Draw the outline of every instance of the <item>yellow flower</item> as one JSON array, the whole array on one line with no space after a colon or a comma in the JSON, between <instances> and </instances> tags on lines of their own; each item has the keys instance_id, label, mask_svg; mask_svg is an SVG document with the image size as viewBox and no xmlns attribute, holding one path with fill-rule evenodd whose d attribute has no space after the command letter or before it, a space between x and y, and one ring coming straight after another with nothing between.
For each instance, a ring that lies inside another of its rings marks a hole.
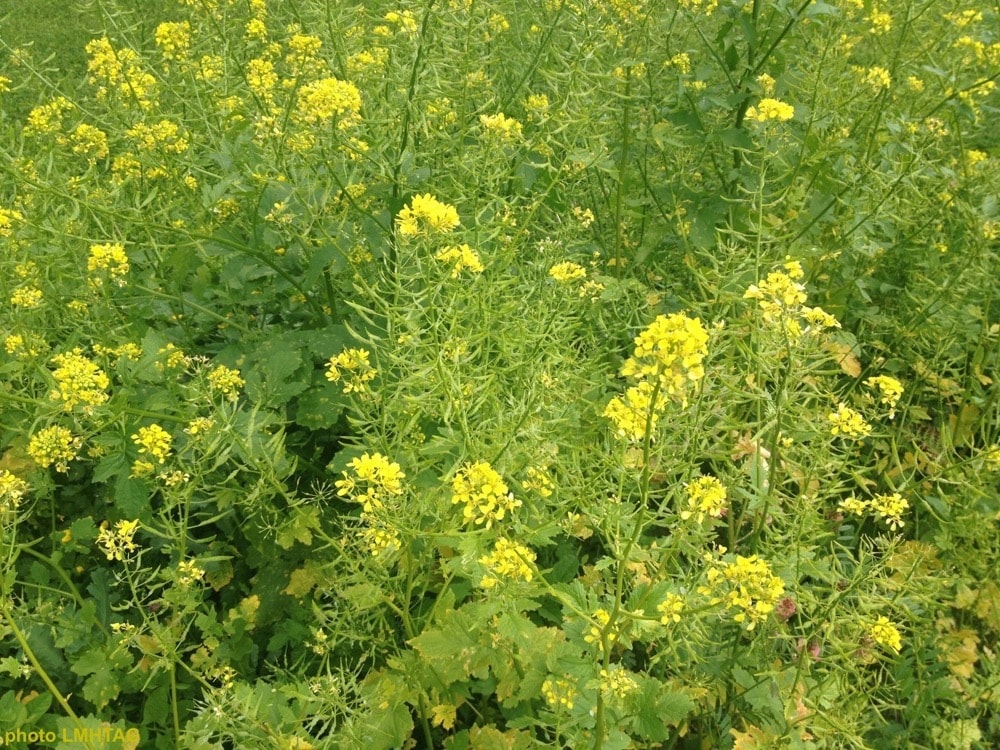
<instances>
[{"instance_id":1,"label":"yellow flower","mask_svg":"<svg viewBox=\"0 0 1000 750\"><path fill-rule=\"evenodd\" d=\"M602 415L612 421L619 437L632 441L639 441L644 438L648 421L651 435L655 433L660 414L666 406L666 399L662 391L657 394L655 406L652 402L653 398L654 386L647 381L640 381L637 385L630 387L622 397L614 397L608 404Z\"/></svg>"},{"instance_id":2,"label":"yellow flower","mask_svg":"<svg viewBox=\"0 0 1000 750\"><path fill-rule=\"evenodd\" d=\"M694 516L698 523L702 522L706 515L717 519L722 517L726 508L727 493L725 488L718 479L712 476L703 476L684 486L688 497L688 509L683 510L680 515L684 521Z\"/></svg>"},{"instance_id":3,"label":"yellow flower","mask_svg":"<svg viewBox=\"0 0 1000 750\"><path fill-rule=\"evenodd\" d=\"M347 497L363 505L363 510L367 513L383 509L387 500L403 494L404 490L402 482L406 477L399 464L391 461L380 453L370 454L366 452L360 457L354 458L348 465L352 472L343 471L343 478L335 483L340 497Z\"/></svg>"},{"instance_id":4,"label":"yellow flower","mask_svg":"<svg viewBox=\"0 0 1000 750\"><path fill-rule=\"evenodd\" d=\"M500 475L486 461L478 461L472 464L466 463L460 468L452 480L452 504L465 504L463 516L466 521L489 528L496 521L501 521L523 503L515 499Z\"/></svg>"},{"instance_id":5,"label":"yellow flower","mask_svg":"<svg viewBox=\"0 0 1000 750\"><path fill-rule=\"evenodd\" d=\"M462 270L466 269L471 273L480 274L484 269L479 257L476 252L472 250L467 243L462 245L447 247L437 252L435 257L439 262L452 264L451 278L456 278L460 275Z\"/></svg>"},{"instance_id":6,"label":"yellow flower","mask_svg":"<svg viewBox=\"0 0 1000 750\"><path fill-rule=\"evenodd\" d=\"M890 417L894 416L894 411L897 404L902 395L904 389L902 384L896 379L890 376L880 375L868 379L864 381L865 385L874 390L877 390L879 395L879 403L889 408L890 412Z\"/></svg>"},{"instance_id":7,"label":"yellow flower","mask_svg":"<svg viewBox=\"0 0 1000 750\"><path fill-rule=\"evenodd\" d=\"M879 616L876 621L869 626L868 632L872 640L877 644L891 650L896 653L900 651L902 644L901 635L897 627L885 616Z\"/></svg>"},{"instance_id":8,"label":"yellow flower","mask_svg":"<svg viewBox=\"0 0 1000 750\"><path fill-rule=\"evenodd\" d=\"M689 384L701 379L704 375L703 361L707 354L708 334L700 320L680 313L659 316L634 339L635 348L632 356L626 362L620 372L624 377L638 379L651 378L659 380L662 393L669 396L679 395L681 402L685 402L684 394Z\"/></svg>"},{"instance_id":9,"label":"yellow flower","mask_svg":"<svg viewBox=\"0 0 1000 750\"><path fill-rule=\"evenodd\" d=\"M566 679L546 679L543 683L541 689L542 696L550 707L557 710L570 710L574 707L574 702L577 692L572 683Z\"/></svg>"},{"instance_id":10,"label":"yellow flower","mask_svg":"<svg viewBox=\"0 0 1000 750\"><path fill-rule=\"evenodd\" d=\"M94 363L82 355L82 351L78 348L68 353L56 355L52 361L56 366L53 375L57 385L51 394L52 398L63 402L63 406L67 411L71 410L78 404L83 404L88 412L95 406L99 406L109 400L106 391L110 383L108 376Z\"/></svg>"},{"instance_id":11,"label":"yellow flower","mask_svg":"<svg viewBox=\"0 0 1000 750\"><path fill-rule=\"evenodd\" d=\"M22 499L29 489L29 485L23 480L5 469L0 469L0 512L17 509Z\"/></svg>"},{"instance_id":12,"label":"yellow flower","mask_svg":"<svg viewBox=\"0 0 1000 750\"><path fill-rule=\"evenodd\" d=\"M720 587L728 589L726 593L713 599L713 603L724 603L727 609L738 610L733 616L734 622L746 624L746 628L751 631L769 616L778 601L784 593L784 585L781 579L773 574L769 564L755 555L748 557L738 556L733 562L720 564L709 569L707 574L708 590L713 591Z\"/></svg>"},{"instance_id":13,"label":"yellow flower","mask_svg":"<svg viewBox=\"0 0 1000 750\"><path fill-rule=\"evenodd\" d=\"M772 98L764 98L755 106L751 106L746 112L746 119L759 122L776 121L782 122L790 120L794 117L794 108L788 104Z\"/></svg>"},{"instance_id":14,"label":"yellow flower","mask_svg":"<svg viewBox=\"0 0 1000 750\"><path fill-rule=\"evenodd\" d=\"M601 669L600 673L601 681L601 692L620 700L624 700L637 691L639 686L632 674L620 665L614 664L607 670Z\"/></svg>"},{"instance_id":15,"label":"yellow flower","mask_svg":"<svg viewBox=\"0 0 1000 750\"><path fill-rule=\"evenodd\" d=\"M909 503L898 493L876 495L869 503L870 508L874 511L878 519L882 521L895 531L903 526L902 514L909 508Z\"/></svg>"},{"instance_id":16,"label":"yellow flower","mask_svg":"<svg viewBox=\"0 0 1000 750\"><path fill-rule=\"evenodd\" d=\"M479 584L484 588L489 589L495 587L503 579L512 580L531 581L533 577L533 571L531 565L536 559L535 553L529 548L504 538L499 538L496 543L492 553L481 558L479 562L489 568L492 575L485 575Z\"/></svg>"},{"instance_id":17,"label":"yellow flower","mask_svg":"<svg viewBox=\"0 0 1000 750\"><path fill-rule=\"evenodd\" d=\"M148 426L139 428L138 432L132 435L131 439L139 448L139 455L147 455L161 464L165 462L171 451L172 439L171 435L156 423Z\"/></svg>"},{"instance_id":18,"label":"yellow flower","mask_svg":"<svg viewBox=\"0 0 1000 750\"><path fill-rule=\"evenodd\" d=\"M50 102L36 107L29 112L24 130L25 135L57 134L62 128L62 119L65 112L72 110L74 105L64 97L57 97Z\"/></svg>"},{"instance_id":19,"label":"yellow flower","mask_svg":"<svg viewBox=\"0 0 1000 750\"><path fill-rule=\"evenodd\" d=\"M154 39L164 58L171 61L186 59L191 43L191 28L188 21L181 22L165 22L158 25L154 33Z\"/></svg>"},{"instance_id":20,"label":"yellow flower","mask_svg":"<svg viewBox=\"0 0 1000 750\"><path fill-rule=\"evenodd\" d=\"M587 273L585 267L573 262L567 261L552 266L549 271L549 275L558 282L567 283L574 280L585 277Z\"/></svg>"},{"instance_id":21,"label":"yellow flower","mask_svg":"<svg viewBox=\"0 0 1000 750\"><path fill-rule=\"evenodd\" d=\"M332 382L344 381L343 393L348 394L354 392L361 394L366 393L368 389L367 384L377 376L377 370L370 365L368 351L361 349L347 349L329 360L326 378Z\"/></svg>"},{"instance_id":22,"label":"yellow flower","mask_svg":"<svg viewBox=\"0 0 1000 750\"><path fill-rule=\"evenodd\" d=\"M450 232L461 223L457 211L454 206L440 202L430 194L415 195L409 205L404 207L397 216L396 221L399 234L404 237L427 236L431 234Z\"/></svg>"},{"instance_id":23,"label":"yellow flower","mask_svg":"<svg viewBox=\"0 0 1000 750\"><path fill-rule=\"evenodd\" d=\"M129 261L123 245L119 243L110 243L108 244L95 244L90 247L87 265L87 270L92 273L99 271L105 271L118 286L124 285L124 278L130 269ZM99 286L102 280L97 276L93 281Z\"/></svg>"},{"instance_id":24,"label":"yellow flower","mask_svg":"<svg viewBox=\"0 0 1000 750\"><path fill-rule=\"evenodd\" d=\"M479 119L485 136L498 143L509 144L516 142L522 138L522 124L515 119L506 117L502 112L492 115L480 115Z\"/></svg>"},{"instance_id":25,"label":"yellow flower","mask_svg":"<svg viewBox=\"0 0 1000 750\"><path fill-rule=\"evenodd\" d=\"M96 541L97 545L101 547L109 561L124 561L129 554L138 548L132 539L140 523L136 520L130 521L122 520L116 523L113 530L108 528L106 520L102 525Z\"/></svg>"},{"instance_id":26,"label":"yellow flower","mask_svg":"<svg viewBox=\"0 0 1000 750\"><path fill-rule=\"evenodd\" d=\"M828 414L828 420L831 424L831 434L836 435L842 434L846 437L860 440L868 436L871 432L871 427L864 419L860 413L845 405L839 404L835 412Z\"/></svg>"},{"instance_id":27,"label":"yellow flower","mask_svg":"<svg viewBox=\"0 0 1000 750\"><path fill-rule=\"evenodd\" d=\"M225 397L235 401L238 397L239 390L244 384L244 380L238 370L232 369L220 364L214 368L208 373L207 377L210 387L214 390L221 392Z\"/></svg>"},{"instance_id":28,"label":"yellow flower","mask_svg":"<svg viewBox=\"0 0 1000 750\"><path fill-rule=\"evenodd\" d=\"M86 157L90 164L95 164L97 160L105 158L109 155L109 151L107 135L100 129L85 123L80 123L72 132L69 137L69 141L73 153Z\"/></svg>"},{"instance_id":29,"label":"yellow flower","mask_svg":"<svg viewBox=\"0 0 1000 750\"><path fill-rule=\"evenodd\" d=\"M43 469L53 464L57 472L65 473L69 471L68 462L76 458L82 442L80 438L74 437L70 430L60 426L51 426L41 430L32 436L29 442L28 451L29 456Z\"/></svg>"},{"instance_id":30,"label":"yellow flower","mask_svg":"<svg viewBox=\"0 0 1000 750\"><path fill-rule=\"evenodd\" d=\"M12 306L28 309L37 308L41 303L43 296L42 290L32 286L17 287L10 296L10 302Z\"/></svg>"},{"instance_id":31,"label":"yellow flower","mask_svg":"<svg viewBox=\"0 0 1000 750\"><path fill-rule=\"evenodd\" d=\"M683 597L678 594L672 593L668 593L665 597L663 602L657 605L657 610L661 615L660 623L664 625L681 622L681 615L685 608L685 602Z\"/></svg>"},{"instance_id":32,"label":"yellow flower","mask_svg":"<svg viewBox=\"0 0 1000 750\"><path fill-rule=\"evenodd\" d=\"M19 211L15 209L8 209L0 208L0 237L11 237L15 228L19 225L24 222L24 215Z\"/></svg>"},{"instance_id":33,"label":"yellow flower","mask_svg":"<svg viewBox=\"0 0 1000 750\"><path fill-rule=\"evenodd\" d=\"M328 77L303 86L298 93L295 114L296 121L312 126L321 125L335 118L338 130L346 130L356 125L360 120L361 98L359 90L351 83L332 77Z\"/></svg>"}]
</instances>

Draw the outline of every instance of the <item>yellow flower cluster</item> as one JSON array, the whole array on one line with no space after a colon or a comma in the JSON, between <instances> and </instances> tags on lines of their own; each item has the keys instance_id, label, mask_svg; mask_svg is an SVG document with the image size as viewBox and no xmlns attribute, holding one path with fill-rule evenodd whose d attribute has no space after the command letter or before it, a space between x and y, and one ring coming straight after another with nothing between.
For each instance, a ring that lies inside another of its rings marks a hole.
<instances>
[{"instance_id":1,"label":"yellow flower cluster","mask_svg":"<svg viewBox=\"0 0 1000 750\"><path fill-rule=\"evenodd\" d=\"M655 431L660 413L665 409L668 396L673 396L686 405L686 391L689 384L704 376L702 361L707 354L708 335L698 318L692 319L683 314L661 315L636 337L634 353L626 362L621 371L622 376L638 380L623 396L612 398L603 414L615 424L617 436L633 441L640 440L646 435L647 424L651 435Z\"/></svg>"},{"instance_id":2,"label":"yellow flower cluster","mask_svg":"<svg viewBox=\"0 0 1000 750\"><path fill-rule=\"evenodd\" d=\"M31 437L27 450L29 455L40 467L45 468L54 465L56 472L67 473L69 469L68 463L76 458L82 442L80 438L74 437L69 429L56 425L42 429Z\"/></svg>"},{"instance_id":3,"label":"yellow flower cluster","mask_svg":"<svg viewBox=\"0 0 1000 750\"><path fill-rule=\"evenodd\" d=\"M406 477L399 464L378 453L365 453L360 457L354 459L347 465L353 473L343 472L343 478L335 482L339 495L362 504L364 512L369 513L384 509L388 500L403 494L404 490L402 482Z\"/></svg>"},{"instance_id":4,"label":"yellow flower cluster","mask_svg":"<svg viewBox=\"0 0 1000 750\"><path fill-rule=\"evenodd\" d=\"M227 398L234 401L238 398L239 390L244 384L244 380L238 370L229 368L223 365L219 365L208 372L207 376L209 385L213 390L221 392Z\"/></svg>"},{"instance_id":5,"label":"yellow flower cluster","mask_svg":"<svg viewBox=\"0 0 1000 750\"><path fill-rule=\"evenodd\" d=\"M82 349L76 348L70 352L57 355L51 360L56 367L52 374L56 382L56 388L50 393L53 399L62 401L65 410L71 410L78 404L83 404L87 412L107 401L109 397L105 391L110 385L109 379L104 371L82 354Z\"/></svg>"},{"instance_id":6,"label":"yellow flower cluster","mask_svg":"<svg viewBox=\"0 0 1000 750\"><path fill-rule=\"evenodd\" d=\"M189 148L189 142L186 136L178 125L172 121L163 119L151 124L139 123L126 131L127 135L134 140L138 149L144 152L161 152L169 154L182 154Z\"/></svg>"},{"instance_id":7,"label":"yellow flower cluster","mask_svg":"<svg viewBox=\"0 0 1000 750\"><path fill-rule=\"evenodd\" d=\"M617 436L632 441L640 441L645 436L648 422L650 434L654 434L658 425L660 413L666 408L667 402L665 395L661 392L655 394L656 403L653 403L655 386L647 381L640 381L637 385L630 387L622 397L613 397L602 414L614 424Z\"/></svg>"},{"instance_id":8,"label":"yellow flower cluster","mask_svg":"<svg viewBox=\"0 0 1000 750\"><path fill-rule=\"evenodd\" d=\"M794 108L790 105L773 98L764 98L759 101L757 105L749 107L746 112L746 119L751 121L762 122L774 121L783 122L791 120L794 116Z\"/></svg>"},{"instance_id":9,"label":"yellow flower cluster","mask_svg":"<svg viewBox=\"0 0 1000 750\"><path fill-rule=\"evenodd\" d=\"M86 123L80 123L71 133L68 139L72 152L85 157L92 166L99 159L106 158L109 154L108 140L106 133L98 128Z\"/></svg>"},{"instance_id":10,"label":"yellow flower cluster","mask_svg":"<svg viewBox=\"0 0 1000 750\"><path fill-rule=\"evenodd\" d=\"M121 520L116 523L112 530L106 521L101 525L96 542L102 549L109 561L124 561L129 554L137 549L137 545L133 541L134 535L138 528L139 524L138 520L129 521Z\"/></svg>"},{"instance_id":11,"label":"yellow flower cluster","mask_svg":"<svg viewBox=\"0 0 1000 750\"><path fill-rule=\"evenodd\" d=\"M807 299L804 286L795 280L804 277L804 272L800 264L796 261L790 261L784 265L785 270L771 272L763 282L749 286L744 295L744 299L754 299L758 301L766 320L771 321L786 311L796 311Z\"/></svg>"},{"instance_id":12,"label":"yellow flower cluster","mask_svg":"<svg viewBox=\"0 0 1000 750\"><path fill-rule=\"evenodd\" d=\"M361 518L366 525L362 528L361 538L370 553L374 556L387 555L399 550L401 546L401 540L396 530L387 524L386 519L381 519L367 513L362 513Z\"/></svg>"},{"instance_id":13,"label":"yellow flower cluster","mask_svg":"<svg viewBox=\"0 0 1000 750\"><path fill-rule=\"evenodd\" d=\"M902 642L901 635L897 627L885 616L879 616L876 621L869 626L868 633L872 640L877 644L898 653L902 646Z\"/></svg>"},{"instance_id":14,"label":"yellow flower cluster","mask_svg":"<svg viewBox=\"0 0 1000 750\"><path fill-rule=\"evenodd\" d=\"M538 467L530 466L526 470L527 477L522 483L522 488L526 491L535 491L540 497L547 498L552 496L555 486L550 476L548 466L543 465Z\"/></svg>"},{"instance_id":15,"label":"yellow flower cluster","mask_svg":"<svg viewBox=\"0 0 1000 750\"><path fill-rule=\"evenodd\" d=\"M504 538L499 538L496 543L493 552L481 558L479 562L489 568L490 573L482 578L479 585L483 588L490 589L498 585L502 579L511 580L531 581L533 577L533 571L531 565L536 559L535 553L529 548L525 546Z\"/></svg>"},{"instance_id":16,"label":"yellow flower cluster","mask_svg":"<svg viewBox=\"0 0 1000 750\"><path fill-rule=\"evenodd\" d=\"M452 264L451 278L458 278L462 271L466 269L475 274L481 273L484 268L478 255L467 243L456 246L446 247L436 253L435 258L442 263Z\"/></svg>"},{"instance_id":17,"label":"yellow flower cluster","mask_svg":"<svg viewBox=\"0 0 1000 750\"><path fill-rule=\"evenodd\" d=\"M116 95L127 101L135 101L142 109L148 109L152 105L151 96L155 87L155 78L142 69L140 56L133 50L126 48L116 50L105 37L93 40L86 45L85 49L89 56L88 64L89 82L97 87L97 95L101 99Z\"/></svg>"},{"instance_id":18,"label":"yellow flower cluster","mask_svg":"<svg viewBox=\"0 0 1000 750\"><path fill-rule=\"evenodd\" d=\"M15 209L8 209L0 208L0 237L11 237L15 228L19 225L24 222L24 215L19 211Z\"/></svg>"},{"instance_id":19,"label":"yellow flower cluster","mask_svg":"<svg viewBox=\"0 0 1000 750\"><path fill-rule=\"evenodd\" d=\"M158 25L154 33L155 42L164 58L169 61L181 61L187 59L191 43L191 27L188 21L180 22L165 22Z\"/></svg>"},{"instance_id":20,"label":"yellow flower cluster","mask_svg":"<svg viewBox=\"0 0 1000 750\"><path fill-rule=\"evenodd\" d=\"M712 476L702 476L685 486L688 499L688 507L679 514L684 521L694 516L698 523L702 522L706 515L712 518L721 518L726 508L727 490L718 479Z\"/></svg>"},{"instance_id":21,"label":"yellow flower cluster","mask_svg":"<svg viewBox=\"0 0 1000 750\"><path fill-rule=\"evenodd\" d=\"M130 269L129 259L121 243L93 244L89 250L87 269L89 273L104 272L119 286L125 285L124 278ZM98 276L91 279L92 283L99 287L104 280Z\"/></svg>"},{"instance_id":22,"label":"yellow flower cluster","mask_svg":"<svg viewBox=\"0 0 1000 750\"><path fill-rule=\"evenodd\" d=\"M305 85L299 91L294 115L297 121L312 126L323 125L336 117L336 125L339 130L346 130L360 123L361 96L359 90L352 83L329 77Z\"/></svg>"},{"instance_id":23,"label":"yellow flower cluster","mask_svg":"<svg viewBox=\"0 0 1000 750\"><path fill-rule=\"evenodd\" d=\"M485 137L492 141L502 144L511 144L520 140L522 136L522 124L517 120L506 116L501 112L494 115L480 115L480 123Z\"/></svg>"},{"instance_id":24,"label":"yellow flower cluster","mask_svg":"<svg viewBox=\"0 0 1000 750\"><path fill-rule=\"evenodd\" d=\"M594 612L593 618L596 624L591 624L583 640L587 643L591 644L599 651L603 650L603 636L604 632L611 620L610 612L602 608L598 608Z\"/></svg>"},{"instance_id":25,"label":"yellow flower cluster","mask_svg":"<svg viewBox=\"0 0 1000 750\"><path fill-rule=\"evenodd\" d=\"M556 264L549 269L549 276L562 283L567 283L585 277L587 273L584 267L574 262L568 261Z\"/></svg>"},{"instance_id":26,"label":"yellow flower cluster","mask_svg":"<svg viewBox=\"0 0 1000 750\"><path fill-rule=\"evenodd\" d=\"M638 683L628 670L617 664L600 671L601 683L600 690L606 695L622 700L627 698L639 689Z\"/></svg>"},{"instance_id":27,"label":"yellow flower cluster","mask_svg":"<svg viewBox=\"0 0 1000 750\"><path fill-rule=\"evenodd\" d=\"M716 592L721 586L729 589L723 596L711 599L713 604L723 603L727 609L737 610L732 619L738 623L745 623L747 630L752 630L769 616L778 601L784 593L784 585L781 579L773 574L769 564L757 556L745 557L737 555L733 562L719 564L710 568L707 574L707 588L702 590L708 593Z\"/></svg>"},{"instance_id":28,"label":"yellow flower cluster","mask_svg":"<svg viewBox=\"0 0 1000 750\"><path fill-rule=\"evenodd\" d=\"M181 560L178 564L176 581L179 586L188 587L197 582L202 581L206 573L205 569L201 568L194 560Z\"/></svg>"},{"instance_id":29,"label":"yellow flower cluster","mask_svg":"<svg viewBox=\"0 0 1000 750\"><path fill-rule=\"evenodd\" d=\"M58 133L62 128L62 119L64 114L74 108L73 104L64 97L56 97L52 101L34 108L29 112L23 133L28 136Z\"/></svg>"},{"instance_id":30,"label":"yellow flower cluster","mask_svg":"<svg viewBox=\"0 0 1000 750\"><path fill-rule=\"evenodd\" d=\"M460 468L452 480L452 504L464 503L463 517L467 521L490 529L495 521L500 521L522 504L520 500L515 499L500 475L486 461L478 461L472 464L466 463Z\"/></svg>"},{"instance_id":31,"label":"yellow flower cluster","mask_svg":"<svg viewBox=\"0 0 1000 750\"><path fill-rule=\"evenodd\" d=\"M678 0L679 7L693 13L700 13L708 15L714 12L718 6L718 0Z\"/></svg>"},{"instance_id":32,"label":"yellow flower cluster","mask_svg":"<svg viewBox=\"0 0 1000 750\"><path fill-rule=\"evenodd\" d=\"M155 423L148 426L139 428L136 434L130 436L134 443L138 446L140 455L147 455L162 465L170 455L172 442L172 436L165 430Z\"/></svg>"},{"instance_id":33,"label":"yellow flower cluster","mask_svg":"<svg viewBox=\"0 0 1000 750\"><path fill-rule=\"evenodd\" d=\"M547 679L542 683L541 692L543 697L550 708L557 710L572 710L577 693L572 683L566 679Z\"/></svg>"},{"instance_id":34,"label":"yellow flower cluster","mask_svg":"<svg viewBox=\"0 0 1000 750\"><path fill-rule=\"evenodd\" d=\"M983 453L983 457L985 461L987 468L993 471L1000 470L1000 444L994 444L987 448Z\"/></svg>"},{"instance_id":35,"label":"yellow flower cluster","mask_svg":"<svg viewBox=\"0 0 1000 750\"><path fill-rule=\"evenodd\" d=\"M897 379L890 376L880 375L868 379L864 381L865 385L877 391L879 403L889 408L889 413L890 419L894 414L895 408L902 395L904 389L901 383Z\"/></svg>"},{"instance_id":36,"label":"yellow flower cluster","mask_svg":"<svg viewBox=\"0 0 1000 750\"><path fill-rule=\"evenodd\" d=\"M869 87L876 93L880 93L883 89L887 89L891 87L892 81L890 73L884 68L880 66L872 66L868 68L853 66L853 71L858 77L861 83Z\"/></svg>"},{"instance_id":37,"label":"yellow flower cluster","mask_svg":"<svg viewBox=\"0 0 1000 750\"><path fill-rule=\"evenodd\" d=\"M681 595L674 593L668 593L662 602L656 607L661 616L660 621L663 625L675 624L681 622L681 616L685 608L685 600Z\"/></svg>"},{"instance_id":38,"label":"yellow flower cluster","mask_svg":"<svg viewBox=\"0 0 1000 750\"><path fill-rule=\"evenodd\" d=\"M863 500L853 496L842 501L838 506L841 511L851 515L862 516L872 511L878 519L895 531L903 527L905 523L902 516L909 508L909 503L898 493L876 495L869 500Z\"/></svg>"},{"instance_id":39,"label":"yellow flower cluster","mask_svg":"<svg viewBox=\"0 0 1000 750\"><path fill-rule=\"evenodd\" d=\"M28 285L16 289L11 293L10 300L11 305L27 309L32 309L38 307L41 303L43 296L42 291L36 287Z\"/></svg>"},{"instance_id":40,"label":"yellow flower cluster","mask_svg":"<svg viewBox=\"0 0 1000 750\"><path fill-rule=\"evenodd\" d=\"M0 512L5 512L11 510L16 510L19 506L22 499L29 489L29 485L23 480L5 469L0 469Z\"/></svg>"},{"instance_id":41,"label":"yellow flower cluster","mask_svg":"<svg viewBox=\"0 0 1000 750\"><path fill-rule=\"evenodd\" d=\"M877 36L883 35L891 31L893 23L891 14L883 10L873 7L866 19L870 25L870 33Z\"/></svg>"},{"instance_id":42,"label":"yellow flower cluster","mask_svg":"<svg viewBox=\"0 0 1000 750\"><path fill-rule=\"evenodd\" d=\"M346 349L329 360L326 378L332 382L344 382L343 393L348 394L352 392L362 394L368 391L368 383L376 377L378 371L370 365L368 350L356 349Z\"/></svg>"},{"instance_id":43,"label":"yellow flower cluster","mask_svg":"<svg viewBox=\"0 0 1000 750\"><path fill-rule=\"evenodd\" d=\"M404 207L397 216L396 221L399 234L404 237L424 237L434 234L450 232L461 223L455 207L441 202L429 194L414 196L409 205Z\"/></svg>"},{"instance_id":44,"label":"yellow flower cluster","mask_svg":"<svg viewBox=\"0 0 1000 750\"><path fill-rule=\"evenodd\" d=\"M861 440L870 435L872 429L859 412L843 404L838 404L836 411L829 414L827 418L831 425L831 434L836 435L842 435L857 440Z\"/></svg>"}]
</instances>

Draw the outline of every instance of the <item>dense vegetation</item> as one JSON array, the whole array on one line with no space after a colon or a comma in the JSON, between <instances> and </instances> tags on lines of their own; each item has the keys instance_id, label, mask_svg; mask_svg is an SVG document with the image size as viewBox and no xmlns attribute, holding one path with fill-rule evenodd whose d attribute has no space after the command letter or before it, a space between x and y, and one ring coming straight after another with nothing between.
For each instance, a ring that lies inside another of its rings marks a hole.
<instances>
[{"instance_id":1,"label":"dense vegetation","mask_svg":"<svg viewBox=\"0 0 1000 750\"><path fill-rule=\"evenodd\" d=\"M0 720L4 747L251 748L924 748L967 750L1000 745L999 405L1000 245L997 7L950 0L429 0L404 3L304 0L177 0L96 4L40 29L30 3L13 2L0 29L0 634Z\"/></svg>"}]
</instances>

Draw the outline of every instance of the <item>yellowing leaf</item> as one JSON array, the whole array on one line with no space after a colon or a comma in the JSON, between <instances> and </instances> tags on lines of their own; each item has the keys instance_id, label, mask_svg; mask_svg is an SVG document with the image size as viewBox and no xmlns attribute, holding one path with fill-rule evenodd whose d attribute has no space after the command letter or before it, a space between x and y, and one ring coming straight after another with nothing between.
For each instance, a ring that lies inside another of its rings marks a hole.
<instances>
[{"instance_id":1,"label":"yellowing leaf","mask_svg":"<svg viewBox=\"0 0 1000 750\"><path fill-rule=\"evenodd\" d=\"M862 367L860 362L853 352L852 347L846 344L830 341L825 341L823 347L835 360L844 372L852 377L859 377L862 372Z\"/></svg>"}]
</instances>

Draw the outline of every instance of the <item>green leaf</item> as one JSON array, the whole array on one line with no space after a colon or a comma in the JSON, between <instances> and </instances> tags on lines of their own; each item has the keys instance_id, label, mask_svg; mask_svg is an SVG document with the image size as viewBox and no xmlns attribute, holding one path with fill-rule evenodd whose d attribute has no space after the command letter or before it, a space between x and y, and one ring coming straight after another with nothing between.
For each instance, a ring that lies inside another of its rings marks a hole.
<instances>
[{"instance_id":1,"label":"green leaf","mask_svg":"<svg viewBox=\"0 0 1000 750\"><path fill-rule=\"evenodd\" d=\"M277 544L284 549L290 549L296 541L308 546L312 543L312 531L321 529L319 508L312 506L298 506L291 511L291 517L278 529L276 539Z\"/></svg>"}]
</instances>

